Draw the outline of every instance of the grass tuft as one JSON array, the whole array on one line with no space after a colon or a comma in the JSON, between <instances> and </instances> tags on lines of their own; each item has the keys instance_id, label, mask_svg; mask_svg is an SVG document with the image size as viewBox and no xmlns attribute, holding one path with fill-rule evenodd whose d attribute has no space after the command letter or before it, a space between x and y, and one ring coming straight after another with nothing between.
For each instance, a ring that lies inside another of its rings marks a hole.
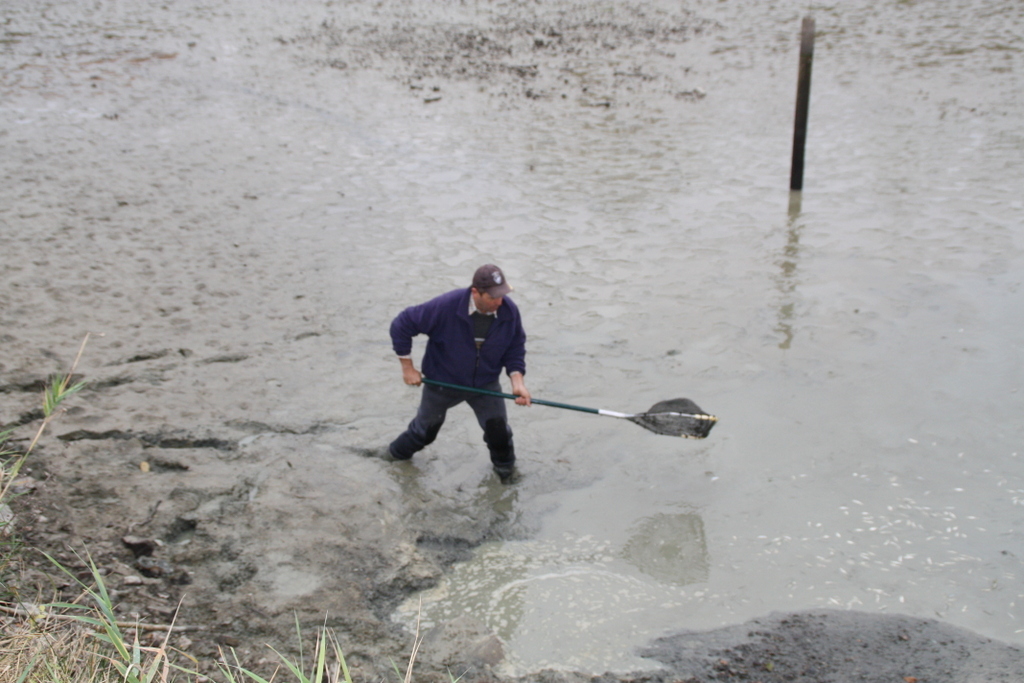
<instances>
[{"instance_id":1,"label":"grass tuft","mask_svg":"<svg viewBox=\"0 0 1024 683\"><path fill-rule=\"evenodd\" d=\"M293 661L272 647L268 646L277 655L285 669L291 673L297 683L353 683L348 666L336 634L325 626L318 631L311 668L308 674L304 672L303 656L301 648L302 638L301 628L296 618L296 625L300 646L299 662ZM221 651L221 670L229 683L239 683L236 673L255 683L271 683L276 676L276 670L270 681L243 667L238 663L236 654L232 651L233 664L228 663L227 657ZM330 652L333 662L327 659Z\"/></svg>"},{"instance_id":2,"label":"grass tuft","mask_svg":"<svg viewBox=\"0 0 1024 683\"><path fill-rule=\"evenodd\" d=\"M0 455L13 456L0 465L0 505L4 504L10 493L10 488L24 464L51 422L59 414L57 410L64 400L83 389L87 382L81 381L72 384L72 380L89 338L88 333L82 341L71 369L67 374L53 376L44 390L42 400L43 404L44 418L26 450L20 455L9 450L0 451ZM0 434L0 449L4 446L11 430Z\"/></svg>"}]
</instances>

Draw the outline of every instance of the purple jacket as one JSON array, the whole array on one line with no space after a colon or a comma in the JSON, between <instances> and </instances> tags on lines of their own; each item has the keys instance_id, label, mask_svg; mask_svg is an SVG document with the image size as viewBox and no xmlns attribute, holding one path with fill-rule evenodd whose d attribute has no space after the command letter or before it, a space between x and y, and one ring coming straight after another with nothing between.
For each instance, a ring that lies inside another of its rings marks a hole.
<instances>
[{"instance_id":1,"label":"purple jacket","mask_svg":"<svg viewBox=\"0 0 1024 683\"><path fill-rule=\"evenodd\" d=\"M448 292L422 304L406 308L391 322L390 333L395 353L401 357L411 354L413 336L424 333L429 337L422 363L423 374L428 378L473 387L481 387L498 380L503 367L509 373L516 371L525 374L525 334L517 306L506 296L480 350L476 348L472 324L469 314L470 288Z\"/></svg>"}]
</instances>

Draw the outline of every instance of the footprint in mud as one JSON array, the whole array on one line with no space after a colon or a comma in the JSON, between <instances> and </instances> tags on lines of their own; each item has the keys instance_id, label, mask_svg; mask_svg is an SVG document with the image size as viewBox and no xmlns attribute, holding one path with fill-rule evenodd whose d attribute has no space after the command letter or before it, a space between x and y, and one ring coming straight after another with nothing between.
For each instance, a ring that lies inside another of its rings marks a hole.
<instances>
[{"instance_id":1,"label":"footprint in mud","mask_svg":"<svg viewBox=\"0 0 1024 683\"><path fill-rule=\"evenodd\" d=\"M249 355L240 353L238 354L224 354L215 356L197 361L198 364L229 363L234 363L243 361L248 359Z\"/></svg>"},{"instance_id":2,"label":"footprint in mud","mask_svg":"<svg viewBox=\"0 0 1024 683\"><path fill-rule=\"evenodd\" d=\"M208 448L220 451L237 451L237 445L235 441L213 437L199 438L184 433L180 434L135 432L128 430L113 429L100 432L82 429L72 431L58 435L58 439L65 442L70 442L86 440L123 440L138 439L147 447L153 447L167 449L181 449Z\"/></svg>"},{"instance_id":3,"label":"footprint in mud","mask_svg":"<svg viewBox=\"0 0 1024 683\"><path fill-rule=\"evenodd\" d=\"M362 447L349 446L345 448L353 454L372 459L379 459L390 462L394 460L386 446L374 447L370 448Z\"/></svg>"}]
</instances>

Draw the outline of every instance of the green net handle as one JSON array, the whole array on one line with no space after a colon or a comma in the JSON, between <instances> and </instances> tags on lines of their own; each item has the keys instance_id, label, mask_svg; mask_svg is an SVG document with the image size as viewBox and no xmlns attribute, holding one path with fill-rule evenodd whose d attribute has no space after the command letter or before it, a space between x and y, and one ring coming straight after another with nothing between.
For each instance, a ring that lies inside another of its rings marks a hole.
<instances>
[{"instance_id":1,"label":"green net handle","mask_svg":"<svg viewBox=\"0 0 1024 683\"><path fill-rule=\"evenodd\" d=\"M513 400L519 397L512 394L505 393L479 388L469 387L435 380L424 377L422 381L426 384L457 390L493 396ZM531 398L531 403L552 407L572 410L594 414L600 414L600 410L592 408Z\"/></svg>"}]
</instances>

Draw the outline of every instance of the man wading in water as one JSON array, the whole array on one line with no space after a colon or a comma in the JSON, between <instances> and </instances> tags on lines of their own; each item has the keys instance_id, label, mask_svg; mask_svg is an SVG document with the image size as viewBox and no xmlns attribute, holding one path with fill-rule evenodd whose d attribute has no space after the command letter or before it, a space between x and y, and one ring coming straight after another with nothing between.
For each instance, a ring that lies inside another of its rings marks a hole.
<instances>
[{"instance_id":1,"label":"man wading in water","mask_svg":"<svg viewBox=\"0 0 1024 683\"><path fill-rule=\"evenodd\" d=\"M394 350L400 359L404 383L414 386L421 386L423 377L411 360L412 337L422 333L429 336L421 367L428 378L453 384L496 391L501 391L499 378L502 367L508 373L517 405L529 406L532 401L525 384L525 334L518 309L505 295L512 290L499 267L487 263L476 270L470 287L449 292L417 306L406 308L392 322L390 330ZM445 420L447 410L464 401L472 408L481 427L494 469L503 482L508 483L513 476L515 457L511 429L508 424L504 398L461 391L427 384L423 388L418 412L405 431L389 445L389 452L395 460L406 460L434 441Z\"/></svg>"}]
</instances>

